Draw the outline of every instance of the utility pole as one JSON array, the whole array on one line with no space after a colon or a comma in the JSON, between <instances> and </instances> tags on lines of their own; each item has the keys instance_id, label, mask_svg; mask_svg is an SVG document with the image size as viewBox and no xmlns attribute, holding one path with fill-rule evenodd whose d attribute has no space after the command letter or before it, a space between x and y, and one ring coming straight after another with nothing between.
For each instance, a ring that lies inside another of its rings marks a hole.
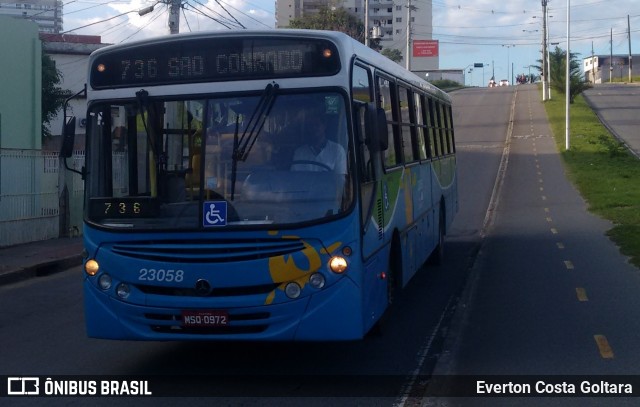
<instances>
[{"instance_id":1,"label":"utility pole","mask_svg":"<svg viewBox=\"0 0 640 407\"><path fill-rule=\"evenodd\" d=\"M365 6L364 15L365 13L364 19L365 39L365 46L369 47L369 36L370 38L369 30L369 13L368 9L369 5L369 0L364 0Z\"/></svg>"},{"instance_id":2,"label":"utility pole","mask_svg":"<svg viewBox=\"0 0 640 407\"><path fill-rule=\"evenodd\" d=\"M406 31L407 37L405 62L406 60L406 69L410 71L411 39L411 13L412 9L411 0L408 0L407 11L407 18Z\"/></svg>"},{"instance_id":3,"label":"utility pole","mask_svg":"<svg viewBox=\"0 0 640 407\"><path fill-rule=\"evenodd\" d=\"M610 66L609 73L610 71L609 80L610 84L612 82L613 62L613 52L612 33L612 29L611 27L610 34Z\"/></svg>"},{"instance_id":4,"label":"utility pole","mask_svg":"<svg viewBox=\"0 0 640 407\"><path fill-rule=\"evenodd\" d=\"M543 11L543 17L542 54L542 73L543 101L548 100L548 94L547 92L550 84L548 76L549 74L547 66L547 24L546 26L547 18L546 20L547 12L547 4L548 0L541 0Z\"/></svg>"},{"instance_id":5,"label":"utility pole","mask_svg":"<svg viewBox=\"0 0 640 407\"><path fill-rule=\"evenodd\" d=\"M566 85L565 90L566 103L565 104L565 112L566 116L565 125L565 146L566 150L570 150L570 85L571 79L570 75L571 71L570 42L570 0L567 0L567 45L565 81Z\"/></svg>"},{"instance_id":6,"label":"utility pole","mask_svg":"<svg viewBox=\"0 0 640 407\"><path fill-rule=\"evenodd\" d=\"M594 48L594 44L592 40L592 57L591 61L592 67L592 76L593 84L597 83L596 82L596 72L595 61Z\"/></svg>"},{"instance_id":7,"label":"utility pole","mask_svg":"<svg viewBox=\"0 0 640 407\"><path fill-rule=\"evenodd\" d=\"M169 18L168 23L170 34L178 34L180 26L180 14L179 14L181 6L182 0L169 0L169 7L170 5L169 14Z\"/></svg>"},{"instance_id":8,"label":"utility pole","mask_svg":"<svg viewBox=\"0 0 640 407\"><path fill-rule=\"evenodd\" d=\"M628 14L628 34L629 54L629 80L630 84L633 80L632 77L632 60L631 45L631 41L630 22L630 18Z\"/></svg>"}]
</instances>

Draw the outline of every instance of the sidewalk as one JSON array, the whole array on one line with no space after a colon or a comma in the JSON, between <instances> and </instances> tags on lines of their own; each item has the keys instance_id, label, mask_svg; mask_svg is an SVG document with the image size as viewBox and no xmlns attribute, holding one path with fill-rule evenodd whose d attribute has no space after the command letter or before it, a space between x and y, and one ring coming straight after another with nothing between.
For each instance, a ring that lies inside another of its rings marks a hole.
<instances>
[{"instance_id":1,"label":"sidewalk","mask_svg":"<svg viewBox=\"0 0 640 407\"><path fill-rule=\"evenodd\" d=\"M4 248L0 248L0 285L8 284L38 276L46 275L80 265L82 261L83 240L81 236L71 238L60 238L28 243Z\"/></svg>"}]
</instances>

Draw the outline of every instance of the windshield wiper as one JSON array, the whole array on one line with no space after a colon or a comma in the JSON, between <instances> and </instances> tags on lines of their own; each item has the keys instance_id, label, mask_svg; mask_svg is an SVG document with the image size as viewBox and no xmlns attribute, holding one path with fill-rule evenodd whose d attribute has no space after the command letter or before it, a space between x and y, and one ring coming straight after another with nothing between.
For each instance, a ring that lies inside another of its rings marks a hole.
<instances>
[{"instance_id":1,"label":"windshield wiper","mask_svg":"<svg viewBox=\"0 0 640 407\"><path fill-rule=\"evenodd\" d=\"M267 85L264 90L257 105L252 114L242 135L238 139L239 127L239 117L236 118L236 124L234 134L234 141L232 158L231 189L231 200L234 199L237 174L237 165L238 161L244 162L248 157L250 152L258 137L275 102L279 85L275 82Z\"/></svg>"}]
</instances>

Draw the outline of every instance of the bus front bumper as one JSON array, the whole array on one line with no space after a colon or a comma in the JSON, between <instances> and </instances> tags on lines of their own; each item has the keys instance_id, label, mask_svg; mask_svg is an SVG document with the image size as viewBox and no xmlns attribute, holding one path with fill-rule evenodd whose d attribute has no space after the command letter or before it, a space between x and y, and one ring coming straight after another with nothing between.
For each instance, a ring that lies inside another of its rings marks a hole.
<instances>
[{"instance_id":1,"label":"bus front bumper","mask_svg":"<svg viewBox=\"0 0 640 407\"><path fill-rule=\"evenodd\" d=\"M84 297L86 328L89 337L108 339L131 340L157 340L161 341L174 340L241 340L292 341L347 340L362 339L363 331L360 291L350 278L342 278L336 284L310 296L283 303L258 307L238 307L222 310L230 315L228 325L213 327L184 327L182 321L182 308L167 308L143 306L127 303L109 296L85 278L84 284ZM203 299L203 310L209 309Z\"/></svg>"}]
</instances>

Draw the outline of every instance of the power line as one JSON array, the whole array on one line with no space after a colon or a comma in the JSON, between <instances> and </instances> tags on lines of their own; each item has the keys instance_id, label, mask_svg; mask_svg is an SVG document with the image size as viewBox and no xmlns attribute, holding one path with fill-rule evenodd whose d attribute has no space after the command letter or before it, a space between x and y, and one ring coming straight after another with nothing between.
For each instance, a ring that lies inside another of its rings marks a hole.
<instances>
[{"instance_id":1,"label":"power line","mask_svg":"<svg viewBox=\"0 0 640 407\"><path fill-rule=\"evenodd\" d=\"M130 10L132 11L125 12L105 19L95 22L88 24L69 30L59 33L62 34L66 34L80 29L85 28L99 24L103 23L128 14L133 13L139 11L137 10Z\"/></svg>"},{"instance_id":2,"label":"power line","mask_svg":"<svg viewBox=\"0 0 640 407\"><path fill-rule=\"evenodd\" d=\"M215 18L211 16L189 3L186 3L185 6L189 6L194 12L210 19L222 25L228 29L232 29L233 28L223 21Z\"/></svg>"},{"instance_id":3,"label":"power line","mask_svg":"<svg viewBox=\"0 0 640 407\"><path fill-rule=\"evenodd\" d=\"M239 21L223 6L219 0L215 0L218 5L234 20L235 20L238 25L239 25L244 29L246 29L246 27Z\"/></svg>"},{"instance_id":4,"label":"power line","mask_svg":"<svg viewBox=\"0 0 640 407\"><path fill-rule=\"evenodd\" d=\"M264 26L268 28L274 28L267 25L251 16L236 8L234 6L230 4L225 1L221 0L222 1L229 7L235 10L241 14L259 24ZM215 1L218 2L218 0Z\"/></svg>"},{"instance_id":5,"label":"power line","mask_svg":"<svg viewBox=\"0 0 640 407\"><path fill-rule=\"evenodd\" d=\"M132 34L120 41L120 43L124 42L137 34L152 23L161 16L165 14L168 11L160 9L160 11L156 11L156 15L152 18L146 24L142 26Z\"/></svg>"},{"instance_id":6,"label":"power line","mask_svg":"<svg viewBox=\"0 0 640 407\"><path fill-rule=\"evenodd\" d=\"M198 4L202 7L220 17L222 20L217 20L219 19L212 18L213 20L218 22L226 27L230 29L233 28L230 26L236 26L237 28L237 24L233 21L232 21L227 17L223 15L217 11L212 9L198 0L193 0L194 2ZM204 12L201 11L203 10L198 10L203 14L204 16ZM226 22L223 25L222 21Z\"/></svg>"}]
</instances>

